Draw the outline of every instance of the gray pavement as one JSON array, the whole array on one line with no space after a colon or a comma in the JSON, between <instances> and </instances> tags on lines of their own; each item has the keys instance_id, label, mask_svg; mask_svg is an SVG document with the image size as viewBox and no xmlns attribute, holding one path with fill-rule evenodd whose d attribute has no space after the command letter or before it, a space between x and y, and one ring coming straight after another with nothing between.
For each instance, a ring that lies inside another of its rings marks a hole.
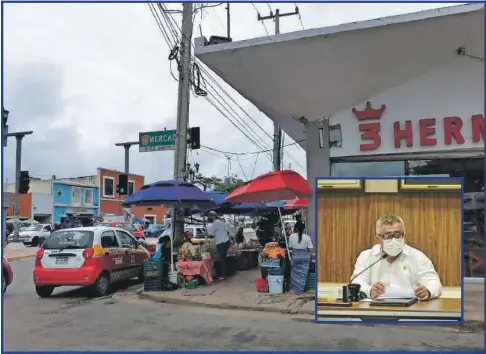
<instances>
[{"instance_id":1,"label":"gray pavement","mask_svg":"<svg viewBox=\"0 0 486 354\"><path fill-rule=\"evenodd\" d=\"M4 351L36 351L57 350L97 351L202 350L370 350L376 351L395 350L448 350L461 351L470 350L483 351L484 331L472 332L456 327L413 326L367 326L317 325L310 322L310 318L295 317L279 314L223 310L162 304L140 299L130 284L123 284L112 297L97 299L87 299L82 289L57 289L51 299L39 299L35 293L32 280L33 259L12 261L15 280L4 296Z\"/></svg>"}]
</instances>

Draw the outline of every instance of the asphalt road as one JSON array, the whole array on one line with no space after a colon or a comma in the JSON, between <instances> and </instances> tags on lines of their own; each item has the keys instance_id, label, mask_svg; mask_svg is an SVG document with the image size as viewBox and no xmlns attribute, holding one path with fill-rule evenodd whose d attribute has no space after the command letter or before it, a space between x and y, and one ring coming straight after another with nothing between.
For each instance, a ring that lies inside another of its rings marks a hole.
<instances>
[{"instance_id":1,"label":"asphalt road","mask_svg":"<svg viewBox=\"0 0 486 354\"><path fill-rule=\"evenodd\" d=\"M160 304L139 299L136 293L137 286L122 285L112 297L97 299L87 299L83 290L58 288L50 299L39 299L35 293L31 275L33 259L12 262L15 280L4 296L4 351L61 351L65 350L80 351L223 350L370 350L377 351L400 350L452 350L456 351L483 350L484 333L470 333L447 327L407 327L320 325L279 314L221 310Z\"/></svg>"}]
</instances>

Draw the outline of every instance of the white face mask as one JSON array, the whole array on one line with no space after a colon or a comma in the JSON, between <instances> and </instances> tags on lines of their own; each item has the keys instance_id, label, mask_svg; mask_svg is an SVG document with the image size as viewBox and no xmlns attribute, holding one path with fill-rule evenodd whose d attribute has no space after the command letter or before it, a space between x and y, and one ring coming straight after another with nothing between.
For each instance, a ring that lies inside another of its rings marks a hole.
<instances>
[{"instance_id":1,"label":"white face mask","mask_svg":"<svg viewBox=\"0 0 486 354\"><path fill-rule=\"evenodd\" d=\"M405 244L404 239L404 238L398 240L394 238L390 240L383 240L383 251L390 256L394 257L400 254L403 250Z\"/></svg>"}]
</instances>

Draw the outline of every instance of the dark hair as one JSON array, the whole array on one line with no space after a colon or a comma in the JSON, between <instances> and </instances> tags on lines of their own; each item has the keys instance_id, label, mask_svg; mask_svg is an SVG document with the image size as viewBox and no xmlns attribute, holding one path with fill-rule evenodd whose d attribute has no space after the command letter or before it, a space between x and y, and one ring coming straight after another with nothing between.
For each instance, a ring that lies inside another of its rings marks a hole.
<instances>
[{"instance_id":1,"label":"dark hair","mask_svg":"<svg viewBox=\"0 0 486 354\"><path fill-rule=\"evenodd\" d=\"M297 232L298 234L298 242L300 243L302 240L303 233L304 229L304 227L303 223L296 223L294 227L294 232Z\"/></svg>"}]
</instances>

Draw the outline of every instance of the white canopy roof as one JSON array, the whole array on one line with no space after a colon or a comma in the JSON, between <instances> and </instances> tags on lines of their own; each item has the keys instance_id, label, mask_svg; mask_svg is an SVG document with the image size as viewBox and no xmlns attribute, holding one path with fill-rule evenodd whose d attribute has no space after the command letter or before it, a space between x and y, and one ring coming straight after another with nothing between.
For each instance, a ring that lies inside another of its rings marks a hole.
<instances>
[{"instance_id":1,"label":"white canopy roof","mask_svg":"<svg viewBox=\"0 0 486 354\"><path fill-rule=\"evenodd\" d=\"M464 47L467 53L483 58L484 49L484 4L468 4L360 22L307 30L230 43L204 46L203 38L196 39L195 55L205 64L270 118L275 121L296 141L305 139L298 119L303 116L309 121L314 121L326 116L331 116L381 92L422 74L450 60L458 48Z\"/></svg>"}]
</instances>

